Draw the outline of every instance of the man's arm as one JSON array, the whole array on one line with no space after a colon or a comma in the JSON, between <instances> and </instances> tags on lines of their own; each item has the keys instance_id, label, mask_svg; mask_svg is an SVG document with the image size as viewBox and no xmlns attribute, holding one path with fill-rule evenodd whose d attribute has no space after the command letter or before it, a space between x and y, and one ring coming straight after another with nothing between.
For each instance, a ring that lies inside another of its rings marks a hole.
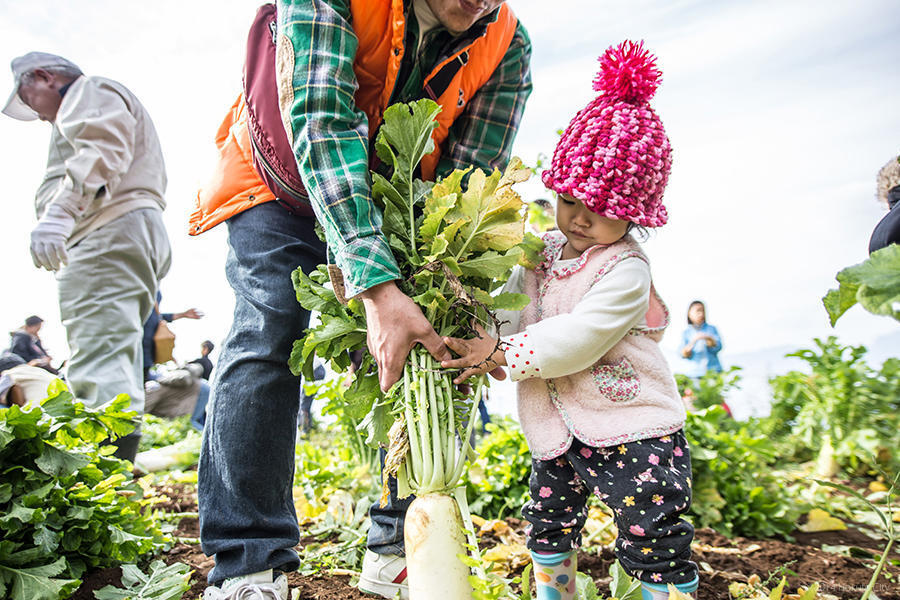
<instances>
[{"instance_id":1,"label":"man's arm","mask_svg":"<svg viewBox=\"0 0 900 600\"><path fill-rule=\"evenodd\" d=\"M364 112L356 107L354 97L357 86L353 65L358 45L357 38L350 24L350 9L348 0L279 0L277 57L280 101L282 116L297 159L299 170L318 220L323 225L328 245L343 273L348 297L400 277L399 269L381 229L382 215L371 199L368 168L368 121Z\"/></svg>"},{"instance_id":2,"label":"man's arm","mask_svg":"<svg viewBox=\"0 0 900 600\"><path fill-rule=\"evenodd\" d=\"M454 169L473 165L488 171L505 168L509 160L512 147L521 119L526 101L532 90L530 67L531 43L526 30L520 23L504 57L488 81L470 101L465 111L449 128L447 152L443 153L437 169L438 176L445 176Z\"/></svg>"}]
</instances>

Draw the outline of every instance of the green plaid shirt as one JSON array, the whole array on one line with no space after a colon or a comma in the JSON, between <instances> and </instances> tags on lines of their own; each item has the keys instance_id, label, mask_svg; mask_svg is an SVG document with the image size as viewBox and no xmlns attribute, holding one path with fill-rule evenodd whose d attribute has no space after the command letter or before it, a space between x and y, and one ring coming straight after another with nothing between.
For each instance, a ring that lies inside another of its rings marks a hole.
<instances>
[{"instance_id":1,"label":"green plaid shirt","mask_svg":"<svg viewBox=\"0 0 900 600\"><path fill-rule=\"evenodd\" d=\"M330 252L343 273L348 297L379 284L401 277L390 247L381 232L382 214L374 205L370 195L368 121L364 112L355 106L354 95L358 84L352 67L359 43L350 23L350 0L278 0L279 61L283 68L290 69L291 87L279 84L282 112L299 166L299 170L319 222L323 225ZM505 167L531 85L530 68L531 42L520 23L508 51L490 79L469 102L465 111L451 126L436 175L445 175L455 168L473 165L487 170ZM425 34L421 51L407 53L391 102L416 99L432 67L467 36L455 41L445 29L439 28ZM416 43L417 32L412 9L407 1L407 48ZM497 15L488 16L471 28L481 30Z\"/></svg>"}]
</instances>

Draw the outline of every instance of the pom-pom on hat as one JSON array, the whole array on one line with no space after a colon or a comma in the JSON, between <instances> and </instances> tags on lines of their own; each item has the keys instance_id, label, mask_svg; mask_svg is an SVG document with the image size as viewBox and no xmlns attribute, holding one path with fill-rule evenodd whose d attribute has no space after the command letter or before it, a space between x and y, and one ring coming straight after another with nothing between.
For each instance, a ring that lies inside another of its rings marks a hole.
<instances>
[{"instance_id":1,"label":"pom-pom on hat","mask_svg":"<svg viewBox=\"0 0 900 600\"><path fill-rule=\"evenodd\" d=\"M573 118L555 148L550 168L544 171L542 179L546 187L560 194L568 194L580 200L592 211L608 218L626 220L645 227L659 227L667 222L667 214L662 198L671 168L671 146L660 119L648 104L661 80L661 73L656 66L656 58L644 48L642 43L627 41L608 49L599 59L601 66L592 86L601 93Z\"/></svg>"}]
</instances>

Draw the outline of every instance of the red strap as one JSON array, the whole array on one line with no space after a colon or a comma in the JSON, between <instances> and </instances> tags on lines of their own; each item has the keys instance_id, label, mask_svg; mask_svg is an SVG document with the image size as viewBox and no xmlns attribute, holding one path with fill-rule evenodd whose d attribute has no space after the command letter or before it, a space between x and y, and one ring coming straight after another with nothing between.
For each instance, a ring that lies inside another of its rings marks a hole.
<instances>
[{"instance_id":1,"label":"red strap","mask_svg":"<svg viewBox=\"0 0 900 600\"><path fill-rule=\"evenodd\" d=\"M406 580L407 576L407 569L405 566L401 571L395 578L391 583L398 584L402 583Z\"/></svg>"}]
</instances>

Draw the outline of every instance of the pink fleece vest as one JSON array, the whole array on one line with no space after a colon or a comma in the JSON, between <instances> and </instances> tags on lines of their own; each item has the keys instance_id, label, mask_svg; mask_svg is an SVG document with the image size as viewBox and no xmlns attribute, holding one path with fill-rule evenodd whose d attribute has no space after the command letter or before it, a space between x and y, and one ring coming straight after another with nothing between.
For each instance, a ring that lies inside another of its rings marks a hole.
<instances>
[{"instance_id":1,"label":"pink fleece vest","mask_svg":"<svg viewBox=\"0 0 900 600\"><path fill-rule=\"evenodd\" d=\"M534 459L547 460L560 456L568 450L574 437L592 447L606 447L670 434L682 428L686 414L673 377L658 344L669 321L668 310L651 283L648 307L644 323L634 328L591 367L571 375L551 379L531 378L518 383L518 411L521 424ZM648 262L639 245L629 236L607 247L596 246L585 251L574 264L556 270L552 266L566 240L557 230L545 235L544 263L534 271L525 272L524 291L533 301L522 311L520 329L543 319L571 311L593 285L625 258L635 257Z\"/></svg>"}]
</instances>

